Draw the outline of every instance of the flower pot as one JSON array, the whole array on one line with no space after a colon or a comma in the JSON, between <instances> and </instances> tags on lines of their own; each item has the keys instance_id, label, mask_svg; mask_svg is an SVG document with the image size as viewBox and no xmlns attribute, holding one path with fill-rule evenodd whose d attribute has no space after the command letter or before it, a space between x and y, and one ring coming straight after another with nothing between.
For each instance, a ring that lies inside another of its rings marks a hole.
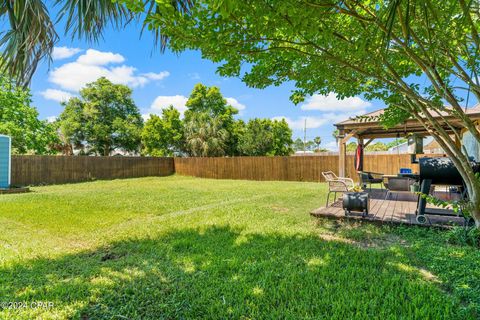
<instances>
[{"instance_id":1,"label":"flower pot","mask_svg":"<svg viewBox=\"0 0 480 320\"><path fill-rule=\"evenodd\" d=\"M413 193L419 192L420 190L420 186L417 184L414 184L410 185L410 191Z\"/></svg>"}]
</instances>

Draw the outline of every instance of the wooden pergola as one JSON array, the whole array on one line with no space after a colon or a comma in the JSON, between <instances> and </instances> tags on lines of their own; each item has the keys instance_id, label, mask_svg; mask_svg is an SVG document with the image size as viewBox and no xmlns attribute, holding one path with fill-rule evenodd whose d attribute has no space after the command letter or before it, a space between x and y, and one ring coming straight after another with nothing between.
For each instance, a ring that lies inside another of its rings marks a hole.
<instances>
[{"instance_id":1,"label":"wooden pergola","mask_svg":"<svg viewBox=\"0 0 480 320\"><path fill-rule=\"evenodd\" d=\"M416 119L411 119L397 126L387 129L384 128L379 121L375 120L379 115L383 114L384 109L381 109L367 114L361 117L349 119L335 124L339 133L338 137L339 151L339 176L344 177L346 172L346 144L352 138L357 138L359 145L368 146L374 139L381 138L394 138L405 137L411 134L415 134L421 137L430 136L427 131ZM437 116L438 121L447 132L453 133L452 128L461 132L465 131L464 127L458 119L445 113ZM480 103L476 106L467 110L466 114L473 120L480 124ZM459 145L462 142L457 139Z\"/></svg>"}]
</instances>

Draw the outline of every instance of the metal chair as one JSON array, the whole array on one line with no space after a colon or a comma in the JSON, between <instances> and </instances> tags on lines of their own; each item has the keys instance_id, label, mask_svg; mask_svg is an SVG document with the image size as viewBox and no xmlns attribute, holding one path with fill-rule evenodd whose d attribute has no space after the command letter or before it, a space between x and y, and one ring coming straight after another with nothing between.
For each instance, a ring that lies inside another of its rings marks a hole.
<instances>
[{"instance_id":1,"label":"metal chair","mask_svg":"<svg viewBox=\"0 0 480 320\"><path fill-rule=\"evenodd\" d=\"M346 183L348 188L352 188L355 186L354 181L350 178L342 177L338 177L335 173L331 171L326 171L328 172L322 172L322 174L326 181L338 180L343 181Z\"/></svg>"},{"instance_id":2,"label":"metal chair","mask_svg":"<svg viewBox=\"0 0 480 320\"><path fill-rule=\"evenodd\" d=\"M387 177L387 182L384 182L385 187L387 191L385 198L386 201L392 193L403 193L412 194L410 187L412 185L415 183L415 179L404 177Z\"/></svg>"},{"instance_id":3,"label":"metal chair","mask_svg":"<svg viewBox=\"0 0 480 320\"><path fill-rule=\"evenodd\" d=\"M326 203L326 207L327 207L329 203L330 194L334 192L334 200L336 199L337 193L343 193L348 192L353 189L354 185L354 184L353 180L349 178L339 177L335 175L332 171L327 171L329 172L322 172L322 176L324 177L328 184L329 190L327 197Z\"/></svg>"},{"instance_id":4,"label":"metal chair","mask_svg":"<svg viewBox=\"0 0 480 320\"><path fill-rule=\"evenodd\" d=\"M383 174L370 172L365 172L361 171L360 173L359 171L359 177L360 183L364 189L368 183L369 187L369 188L371 192L371 185L376 183L380 183L380 186L382 190L383 188ZM378 175L378 178L374 177Z\"/></svg>"}]
</instances>

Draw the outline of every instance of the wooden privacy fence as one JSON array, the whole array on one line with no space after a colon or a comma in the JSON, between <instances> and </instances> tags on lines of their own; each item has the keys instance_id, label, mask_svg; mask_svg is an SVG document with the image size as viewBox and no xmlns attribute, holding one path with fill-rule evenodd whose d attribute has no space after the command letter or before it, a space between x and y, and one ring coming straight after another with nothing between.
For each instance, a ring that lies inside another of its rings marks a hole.
<instances>
[{"instance_id":1,"label":"wooden privacy fence","mask_svg":"<svg viewBox=\"0 0 480 320\"><path fill-rule=\"evenodd\" d=\"M264 157L245 157L223 158L175 158L175 170L177 174L207 178L224 179L270 180L305 181L323 181L322 172L327 171L332 171L338 174L338 155L323 155L321 156ZM399 172L400 168L411 168L413 172L418 172L418 164L411 164L411 160L410 155L406 154L398 155L393 154L371 155L366 154L364 158L364 170L386 174L395 174ZM354 156L350 154L347 158L347 176L352 178L358 182L358 176L354 168Z\"/></svg>"},{"instance_id":2,"label":"wooden privacy fence","mask_svg":"<svg viewBox=\"0 0 480 320\"><path fill-rule=\"evenodd\" d=\"M185 175L208 178L223 179L269 180L304 181L319 181L322 171L334 170L338 171L338 156L321 156L317 157L303 156L297 156L293 157L244 157L222 158L176 158L175 163L176 173L180 175Z\"/></svg>"},{"instance_id":3,"label":"wooden privacy fence","mask_svg":"<svg viewBox=\"0 0 480 320\"><path fill-rule=\"evenodd\" d=\"M12 162L11 181L12 185L28 185L69 183L99 179L105 179L128 178L150 176L164 176L174 174L174 158L143 157L100 157L78 156L12 156Z\"/></svg>"},{"instance_id":4,"label":"wooden privacy fence","mask_svg":"<svg viewBox=\"0 0 480 320\"><path fill-rule=\"evenodd\" d=\"M338 155L323 155L321 156L261 157L205 158L168 158L146 157L100 157L78 156L12 156L12 185L28 185L68 183L100 179L107 179L128 178L150 176L164 176L174 174L218 179L273 180L296 181L323 181L322 172L327 171L338 172ZM397 174L401 168L411 168L414 172L418 172L418 164L411 164L410 155L380 154L370 155L366 154L364 160L364 170L386 174ZM357 181L358 177L354 169L354 159L353 155L347 155L347 176Z\"/></svg>"}]
</instances>

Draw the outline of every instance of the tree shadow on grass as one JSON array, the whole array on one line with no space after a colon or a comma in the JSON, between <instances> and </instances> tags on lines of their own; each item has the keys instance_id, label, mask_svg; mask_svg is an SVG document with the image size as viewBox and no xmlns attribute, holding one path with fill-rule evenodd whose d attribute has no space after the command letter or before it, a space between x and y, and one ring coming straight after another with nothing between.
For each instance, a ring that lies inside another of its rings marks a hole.
<instances>
[{"instance_id":1,"label":"tree shadow on grass","mask_svg":"<svg viewBox=\"0 0 480 320\"><path fill-rule=\"evenodd\" d=\"M284 236L275 234L259 235L242 235L241 231L225 227L211 227L204 230L197 229L181 230L153 239L136 239L118 242L96 250L54 259L39 259L0 269L0 295L4 301L52 301L56 305L49 310L29 309L4 311L4 316L31 318L35 316L90 319L106 319L249 318L291 318L316 318L357 319L394 317L431 319L465 317L459 313L459 300L443 291L435 279L429 279L406 261L404 256L395 251L366 249L340 241L326 241L314 236Z\"/></svg>"}]
</instances>

